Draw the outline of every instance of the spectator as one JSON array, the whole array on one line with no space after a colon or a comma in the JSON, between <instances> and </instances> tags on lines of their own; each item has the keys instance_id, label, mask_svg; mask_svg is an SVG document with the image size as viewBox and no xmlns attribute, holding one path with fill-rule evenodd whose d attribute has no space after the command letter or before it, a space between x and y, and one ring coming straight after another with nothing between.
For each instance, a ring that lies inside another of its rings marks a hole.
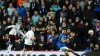
<instances>
[{"instance_id":1,"label":"spectator","mask_svg":"<svg viewBox=\"0 0 100 56\"><path fill-rule=\"evenodd\" d=\"M89 35L86 41L87 41L87 46L90 46L92 44L94 47L97 43L97 40L96 42L97 38L94 34L94 31L93 30L89 30L88 33Z\"/></svg>"},{"instance_id":2,"label":"spectator","mask_svg":"<svg viewBox=\"0 0 100 56\"><path fill-rule=\"evenodd\" d=\"M65 16L68 20L69 18L69 13L70 13L68 8L64 5L63 6L61 12L65 13L64 14L64 18Z\"/></svg>"},{"instance_id":3,"label":"spectator","mask_svg":"<svg viewBox=\"0 0 100 56\"><path fill-rule=\"evenodd\" d=\"M9 35L7 34L5 34L2 39L1 41L2 45L1 46L2 50L6 50L7 46L7 44L6 44L9 40Z\"/></svg>"},{"instance_id":4,"label":"spectator","mask_svg":"<svg viewBox=\"0 0 100 56\"><path fill-rule=\"evenodd\" d=\"M22 26L22 19L23 18L19 17L17 23L16 21L16 25L21 26Z\"/></svg>"},{"instance_id":5,"label":"spectator","mask_svg":"<svg viewBox=\"0 0 100 56\"><path fill-rule=\"evenodd\" d=\"M14 44L14 49L17 51L19 51L23 49L23 44L21 40L21 39L17 40L16 40Z\"/></svg>"},{"instance_id":6,"label":"spectator","mask_svg":"<svg viewBox=\"0 0 100 56\"><path fill-rule=\"evenodd\" d=\"M46 26L49 20L49 18L45 15L43 15L43 20L46 24Z\"/></svg>"},{"instance_id":7,"label":"spectator","mask_svg":"<svg viewBox=\"0 0 100 56\"><path fill-rule=\"evenodd\" d=\"M46 43L43 36L40 36L40 41L38 41L38 50L42 50L42 51L46 50Z\"/></svg>"},{"instance_id":8,"label":"spectator","mask_svg":"<svg viewBox=\"0 0 100 56\"><path fill-rule=\"evenodd\" d=\"M30 30L30 28L32 24L31 18L27 18L27 20L25 22L25 29L26 31Z\"/></svg>"},{"instance_id":9,"label":"spectator","mask_svg":"<svg viewBox=\"0 0 100 56\"><path fill-rule=\"evenodd\" d=\"M64 22L61 24L63 29L67 29L67 24Z\"/></svg>"},{"instance_id":10,"label":"spectator","mask_svg":"<svg viewBox=\"0 0 100 56\"><path fill-rule=\"evenodd\" d=\"M66 7L68 8L70 4L70 2L71 1L67 0L65 2Z\"/></svg>"},{"instance_id":11,"label":"spectator","mask_svg":"<svg viewBox=\"0 0 100 56\"><path fill-rule=\"evenodd\" d=\"M71 3L68 8L70 12L72 9L73 5Z\"/></svg>"},{"instance_id":12,"label":"spectator","mask_svg":"<svg viewBox=\"0 0 100 56\"><path fill-rule=\"evenodd\" d=\"M39 21L37 25L37 27L39 30L40 35L46 36L45 33L46 35L46 30L45 26L42 21Z\"/></svg>"},{"instance_id":13,"label":"spectator","mask_svg":"<svg viewBox=\"0 0 100 56\"><path fill-rule=\"evenodd\" d=\"M15 23L12 19L11 24L12 25L16 24Z\"/></svg>"},{"instance_id":14,"label":"spectator","mask_svg":"<svg viewBox=\"0 0 100 56\"><path fill-rule=\"evenodd\" d=\"M64 2L65 4L65 0L60 0L59 3L59 4L62 9Z\"/></svg>"},{"instance_id":15,"label":"spectator","mask_svg":"<svg viewBox=\"0 0 100 56\"><path fill-rule=\"evenodd\" d=\"M37 26L41 28L41 27L45 27L45 23L42 17L39 18L41 19L37 22Z\"/></svg>"},{"instance_id":16,"label":"spectator","mask_svg":"<svg viewBox=\"0 0 100 56\"><path fill-rule=\"evenodd\" d=\"M62 23L66 23L67 21L66 17L64 17L63 16Z\"/></svg>"},{"instance_id":17,"label":"spectator","mask_svg":"<svg viewBox=\"0 0 100 56\"><path fill-rule=\"evenodd\" d=\"M52 38L51 39L50 37L49 42L47 45L47 47L48 45L47 50L53 51L51 50L56 50L56 47L54 43Z\"/></svg>"},{"instance_id":18,"label":"spectator","mask_svg":"<svg viewBox=\"0 0 100 56\"><path fill-rule=\"evenodd\" d=\"M60 25L59 28L58 34L60 34L62 31L62 27Z\"/></svg>"},{"instance_id":19,"label":"spectator","mask_svg":"<svg viewBox=\"0 0 100 56\"><path fill-rule=\"evenodd\" d=\"M14 8L17 8L17 0L14 0L10 3L12 3Z\"/></svg>"},{"instance_id":20,"label":"spectator","mask_svg":"<svg viewBox=\"0 0 100 56\"><path fill-rule=\"evenodd\" d=\"M0 6L4 6L4 1L0 0Z\"/></svg>"},{"instance_id":21,"label":"spectator","mask_svg":"<svg viewBox=\"0 0 100 56\"><path fill-rule=\"evenodd\" d=\"M45 15L43 19L43 17L40 17L40 21L41 21L44 27L48 24L47 23L45 17Z\"/></svg>"},{"instance_id":22,"label":"spectator","mask_svg":"<svg viewBox=\"0 0 100 56\"><path fill-rule=\"evenodd\" d=\"M50 7L50 10L47 14L47 16L50 20L51 18L52 13L54 13L55 15L55 13L52 7Z\"/></svg>"},{"instance_id":23,"label":"spectator","mask_svg":"<svg viewBox=\"0 0 100 56\"><path fill-rule=\"evenodd\" d=\"M61 24L63 20L64 14L62 11L60 14L60 17L58 18L59 26Z\"/></svg>"},{"instance_id":24,"label":"spectator","mask_svg":"<svg viewBox=\"0 0 100 56\"><path fill-rule=\"evenodd\" d=\"M38 11L34 11L34 15L32 17L32 21L35 26L36 24L40 19L40 14L39 16Z\"/></svg>"},{"instance_id":25,"label":"spectator","mask_svg":"<svg viewBox=\"0 0 100 56\"><path fill-rule=\"evenodd\" d=\"M32 2L32 0L29 0L29 2Z\"/></svg>"},{"instance_id":26,"label":"spectator","mask_svg":"<svg viewBox=\"0 0 100 56\"><path fill-rule=\"evenodd\" d=\"M100 0L95 0L96 4L98 4L99 6Z\"/></svg>"},{"instance_id":27,"label":"spectator","mask_svg":"<svg viewBox=\"0 0 100 56\"><path fill-rule=\"evenodd\" d=\"M17 12L15 8L14 12L14 16L13 14L12 20L16 23L18 20L19 16L18 11Z\"/></svg>"},{"instance_id":28,"label":"spectator","mask_svg":"<svg viewBox=\"0 0 100 56\"><path fill-rule=\"evenodd\" d=\"M53 4L55 5L52 5L53 10L56 12L61 9L59 5L57 4Z\"/></svg>"},{"instance_id":29,"label":"spectator","mask_svg":"<svg viewBox=\"0 0 100 56\"><path fill-rule=\"evenodd\" d=\"M7 7L8 9L10 2L11 4L11 0L6 0L4 4L4 7L7 11Z\"/></svg>"},{"instance_id":30,"label":"spectator","mask_svg":"<svg viewBox=\"0 0 100 56\"><path fill-rule=\"evenodd\" d=\"M14 9L12 4L10 2L8 9L7 7L8 14L11 18L12 17Z\"/></svg>"},{"instance_id":31,"label":"spectator","mask_svg":"<svg viewBox=\"0 0 100 56\"><path fill-rule=\"evenodd\" d=\"M76 7L72 7L72 11L70 13L70 18L71 18L73 22L75 22L75 18L80 16L78 12L77 11Z\"/></svg>"},{"instance_id":32,"label":"spectator","mask_svg":"<svg viewBox=\"0 0 100 56\"><path fill-rule=\"evenodd\" d=\"M99 45L95 45L95 46L94 50L97 51L99 51L100 49Z\"/></svg>"},{"instance_id":33,"label":"spectator","mask_svg":"<svg viewBox=\"0 0 100 56\"><path fill-rule=\"evenodd\" d=\"M9 16L7 11L5 9L3 13L3 18L2 19L6 21L7 21L7 19Z\"/></svg>"},{"instance_id":34,"label":"spectator","mask_svg":"<svg viewBox=\"0 0 100 56\"><path fill-rule=\"evenodd\" d=\"M69 27L67 30L67 35L69 38L71 31L71 29Z\"/></svg>"},{"instance_id":35,"label":"spectator","mask_svg":"<svg viewBox=\"0 0 100 56\"><path fill-rule=\"evenodd\" d=\"M11 18L7 18L7 26L11 25Z\"/></svg>"},{"instance_id":36,"label":"spectator","mask_svg":"<svg viewBox=\"0 0 100 56\"><path fill-rule=\"evenodd\" d=\"M47 2L44 0L38 0L39 5L41 5L41 2Z\"/></svg>"},{"instance_id":37,"label":"spectator","mask_svg":"<svg viewBox=\"0 0 100 56\"><path fill-rule=\"evenodd\" d=\"M92 0L88 0L86 4L85 5L85 10L89 9L88 8L88 6L90 6L92 11L93 9L94 11L94 2Z\"/></svg>"},{"instance_id":38,"label":"spectator","mask_svg":"<svg viewBox=\"0 0 100 56\"><path fill-rule=\"evenodd\" d=\"M27 10L29 10L30 6L29 0L26 0L25 4L24 2L23 5Z\"/></svg>"},{"instance_id":39,"label":"spectator","mask_svg":"<svg viewBox=\"0 0 100 56\"><path fill-rule=\"evenodd\" d=\"M98 37L100 33L100 22L97 22L95 26L96 34Z\"/></svg>"},{"instance_id":40,"label":"spectator","mask_svg":"<svg viewBox=\"0 0 100 56\"><path fill-rule=\"evenodd\" d=\"M32 0L32 2L30 4L30 11L31 17L34 13L34 11L39 11L38 6L39 8L39 5L36 0Z\"/></svg>"},{"instance_id":41,"label":"spectator","mask_svg":"<svg viewBox=\"0 0 100 56\"><path fill-rule=\"evenodd\" d=\"M47 27L46 26L48 32L49 29L51 33L52 30L58 31L57 30L56 26L53 21L49 21Z\"/></svg>"},{"instance_id":42,"label":"spectator","mask_svg":"<svg viewBox=\"0 0 100 56\"><path fill-rule=\"evenodd\" d=\"M86 48L86 51L93 51L94 50L94 46L92 42L89 47Z\"/></svg>"},{"instance_id":43,"label":"spectator","mask_svg":"<svg viewBox=\"0 0 100 56\"><path fill-rule=\"evenodd\" d=\"M84 11L85 1L83 0L80 2L80 5L82 9L82 11Z\"/></svg>"},{"instance_id":44,"label":"spectator","mask_svg":"<svg viewBox=\"0 0 100 56\"><path fill-rule=\"evenodd\" d=\"M5 21L3 21L2 26L2 30L5 31L6 30L7 22Z\"/></svg>"},{"instance_id":45,"label":"spectator","mask_svg":"<svg viewBox=\"0 0 100 56\"><path fill-rule=\"evenodd\" d=\"M55 34L55 31L51 31L51 34L48 36L48 39L47 39L49 44L49 40L52 41L55 46L57 42L57 38ZM51 40L50 40L51 39Z\"/></svg>"},{"instance_id":46,"label":"spectator","mask_svg":"<svg viewBox=\"0 0 100 56\"><path fill-rule=\"evenodd\" d=\"M51 14L51 18L49 18L49 21L53 21L53 22L56 26L57 28L58 24L58 21L57 23L58 19L56 18L56 14L52 13L54 14Z\"/></svg>"},{"instance_id":47,"label":"spectator","mask_svg":"<svg viewBox=\"0 0 100 56\"><path fill-rule=\"evenodd\" d=\"M17 6L20 6L18 5L22 4L22 0L18 0L17 2Z\"/></svg>"},{"instance_id":48,"label":"spectator","mask_svg":"<svg viewBox=\"0 0 100 56\"><path fill-rule=\"evenodd\" d=\"M3 14L3 11L1 7L0 8L0 22L1 24L3 20L3 16L2 18Z\"/></svg>"},{"instance_id":49,"label":"spectator","mask_svg":"<svg viewBox=\"0 0 100 56\"><path fill-rule=\"evenodd\" d=\"M17 10L20 16L23 17L25 16L26 12L26 8L23 8L25 7L21 4L19 4L19 7L18 5ZM24 20L24 19L23 18L23 20Z\"/></svg>"},{"instance_id":50,"label":"spectator","mask_svg":"<svg viewBox=\"0 0 100 56\"><path fill-rule=\"evenodd\" d=\"M85 22L88 22L89 24L90 29L91 28L91 24L93 19L93 11L91 10L91 6L88 6L88 8L84 13L84 18Z\"/></svg>"},{"instance_id":51,"label":"spectator","mask_svg":"<svg viewBox=\"0 0 100 56\"><path fill-rule=\"evenodd\" d=\"M45 3L46 2L41 2L41 6L39 7L39 11L40 15L46 15L48 10L47 11L47 7Z\"/></svg>"},{"instance_id":52,"label":"spectator","mask_svg":"<svg viewBox=\"0 0 100 56\"><path fill-rule=\"evenodd\" d=\"M24 17L25 21L24 19L23 23L26 23L24 22L28 19L26 18L31 18L31 16L29 11L30 10L26 11L26 15Z\"/></svg>"},{"instance_id":53,"label":"spectator","mask_svg":"<svg viewBox=\"0 0 100 56\"><path fill-rule=\"evenodd\" d=\"M82 13L83 15L82 8L80 5L80 2L78 0L76 4L76 9L79 14L79 18L82 19L83 19Z\"/></svg>"},{"instance_id":54,"label":"spectator","mask_svg":"<svg viewBox=\"0 0 100 56\"><path fill-rule=\"evenodd\" d=\"M72 19L68 19L67 26L68 28L72 28Z\"/></svg>"}]
</instances>

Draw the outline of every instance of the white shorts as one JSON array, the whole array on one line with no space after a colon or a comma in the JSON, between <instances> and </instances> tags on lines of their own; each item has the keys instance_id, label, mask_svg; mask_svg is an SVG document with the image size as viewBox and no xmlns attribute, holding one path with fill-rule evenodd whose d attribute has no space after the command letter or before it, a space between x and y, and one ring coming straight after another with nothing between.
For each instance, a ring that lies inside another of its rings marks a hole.
<instances>
[{"instance_id":1,"label":"white shorts","mask_svg":"<svg viewBox=\"0 0 100 56\"><path fill-rule=\"evenodd\" d=\"M60 51L67 53L68 51L68 47L62 47L61 46Z\"/></svg>"}]
</instances>

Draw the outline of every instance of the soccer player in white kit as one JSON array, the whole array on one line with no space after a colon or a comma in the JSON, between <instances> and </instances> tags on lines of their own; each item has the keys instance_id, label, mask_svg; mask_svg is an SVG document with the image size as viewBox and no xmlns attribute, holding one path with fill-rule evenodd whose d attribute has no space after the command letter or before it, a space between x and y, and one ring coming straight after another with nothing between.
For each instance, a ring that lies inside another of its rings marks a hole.
<instances>
[{"instance_id":1,"label":"soccer player in white kit","mask_svg":"<svg viewBox=\"0 0 100 56\"><path fill-rule=\"evenodd\" d=\"M6 29L12 28L9 33L9 34L10 39L8 40L12 42L10 43L13 47L16 40L17 42L19 40L17 35L18 33L22 35L23 35L23 33L20 28L21 28L21 25L15 24L16 25L11 25L6 27ZM11 48L14 50L14 47Z\"/></svg>"},{"instance_id":2,"label":"soccer player in white kit","mask_svg":"<svg viewBox=\"0 0 100 56\"><path fill-rule=\"evenodd\" d=\"M28 31L25 35L25 43L24 41L25 46L25 50L32 50L32 45L35 39L34 32L33 31L35 27L33 26L32 25L31 30Z\"/></svg>"}]
</instances>

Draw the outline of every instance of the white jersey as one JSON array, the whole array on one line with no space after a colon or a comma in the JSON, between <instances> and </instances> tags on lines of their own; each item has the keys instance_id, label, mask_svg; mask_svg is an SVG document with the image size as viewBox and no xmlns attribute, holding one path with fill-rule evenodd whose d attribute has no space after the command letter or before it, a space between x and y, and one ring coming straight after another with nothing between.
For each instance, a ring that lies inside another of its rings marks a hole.
<instances>
[{"instance_id":1,"label":"white jersey","mask_svg":"<svg viewBox=\"0 0 100 56\"><path fill-rule=\"evenodd\" d=\"M29 31L25 34L26 39L25 37L25 41L24 44L28 45L32 45L32 41L33 42L30 38L34 37L34 32L31 30Z\"/></svg>"},{"instance_id":2,"label":"white jersey","mask_svg":"<svg viewBox=\"0 0 100 56\"><path fill-rule=\"evenodd\" d=\"M12 28L10 32L9 31L9 35L16 35L18 32L20 28L20 25L9 25L11 26L7 26L7 28Z\"/></svg>"}]
</instances>

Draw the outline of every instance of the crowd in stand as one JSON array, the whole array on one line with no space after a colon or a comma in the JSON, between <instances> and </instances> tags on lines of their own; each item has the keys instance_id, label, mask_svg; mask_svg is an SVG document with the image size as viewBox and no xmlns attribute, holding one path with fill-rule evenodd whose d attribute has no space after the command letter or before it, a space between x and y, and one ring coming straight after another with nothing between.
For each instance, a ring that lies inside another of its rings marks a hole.
<instances>
[{"instance_id":1,"label":"crowd in stand","mask_svg":"<svg viewBox=\"0 0 100 56\"><path fill-rule=\"evenodd\" d=\"M47 50L51 51L54 50L58 50L63 46L67 46L67 47L72 49L76 51L93 50L99 50L100 48L100 22L99 17L96 17L96 14L94 10L97 5L99 6L99 0L63 0L24 0L21 2L20 2L17 0L0 0L0 50L7 50L7 47L11 44L13 45L12 50L22 50L28 46L24 44L25 40L25 39L23 35L27 33L30 30L32 30L34 34L34 39L32 42L32 46L29 48L32 48L32 50ZM17 29L15 32L12 30ZM16 33L16 34L13 33L17 32ZM14 32L11 32L12 31Z\"/></svg>"}]
</instances>

